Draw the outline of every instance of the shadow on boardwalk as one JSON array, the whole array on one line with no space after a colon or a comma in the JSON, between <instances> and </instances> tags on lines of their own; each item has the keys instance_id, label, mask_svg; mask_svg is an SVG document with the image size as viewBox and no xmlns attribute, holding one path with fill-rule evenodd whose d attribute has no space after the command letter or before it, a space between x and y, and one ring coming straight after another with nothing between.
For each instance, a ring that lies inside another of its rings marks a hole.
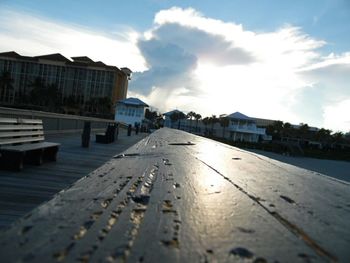
<instances>
[{"instance_id":1,"label":"shadow on boardwalk","mask_svg":"<svg viewBox=\"0 0 350 263\"><path fill-rule=\"evenodd\" d=\"M4 228L8 226L17 219L21 217L42 203L51 199L54 194L67 187L79 179L93 171L107 161L113 156L124 151L148 135L144 133L127 137L127 130L121 129L117 141L110 144L100 144L95 142L95 134L91 134L90 148L81 148L81 133L70 134L50 135L46 135L46 141L61 143L57 162L49 162L39 166L29 165L25 165L23 171L19 172L4 170L0 170L0 228Z\"/></svg>"}]
</instances>

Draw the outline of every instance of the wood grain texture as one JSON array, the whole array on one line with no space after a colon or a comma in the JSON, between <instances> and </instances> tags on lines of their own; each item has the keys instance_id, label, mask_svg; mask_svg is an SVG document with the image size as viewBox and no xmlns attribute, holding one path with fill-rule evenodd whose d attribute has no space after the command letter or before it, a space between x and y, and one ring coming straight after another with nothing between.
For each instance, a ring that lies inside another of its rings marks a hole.
<instances>
[{"instance_id":1,"label":"wood grain texture","mask_svg":"<svg viewBox=\"0 0 350 263\"><path fill-rule=\"evenodd\" d=\"M0 256L8 262L189 262L350 262L350 227L350 188L348 184L232 147L176 130L161 129L109 161L87 176L78 181L70 188L60 192L50 201L34 210L11 228L0 234Z\"/></svg>"},{"instance_id":2,"label":"wood grain texture","mask_svg":"<svg viewBox=\"0 0 350 263\"><path fill-rule=\"evenodd\" d=\"M45 139L61 144L57 162L49 162L39 166L27 164L21 172L0 169L0 229L8 227L13 222L26 214L39 205L51 199L58 192L68 187L81 178L87 175L106 162L113 156L125 150L146 136L146 134L135 135L128 137L126 129L121 129L119 139L114 143L106 145L95 143L92 135L91 137L90 148L81 148L81 133L54 135L47 135Z\"/></svg>"},{"instance_id":3,"label":"wood grain texture","mask_svg":"<svg viewBox=\"0 0 350 263\"><path fill-rule=\"evenodd\" d=\"M61 144L49 142L37 142L39 143L24 144L9 146L7 146L1 147L1 150L12 151L24 152L32 150L49 148L53 147L57 147ZM32 139L31 139L31 141L36 141Z\"/></svg>"}]
</instances>

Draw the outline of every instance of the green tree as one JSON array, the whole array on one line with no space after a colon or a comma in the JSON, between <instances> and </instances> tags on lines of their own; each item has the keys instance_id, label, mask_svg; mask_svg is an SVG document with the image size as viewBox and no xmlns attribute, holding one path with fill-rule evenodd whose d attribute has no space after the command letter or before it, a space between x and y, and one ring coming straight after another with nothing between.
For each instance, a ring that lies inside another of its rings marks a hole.
<instances>
[{"instance_id":1,"label":"green tree","mask_svg":"<svg viewBox=\"0 0 350 263\"><path fill-rule=\"evenodd\" d=\"M315 135L315 139L323 144L331 143L330 142L332 137L331 135L332 131L327 129L322 128L318 130Z\"/></svg>"},{"instance_id":2,"label":"green tree","mask_svg":"<svg viewBox=\"0 0 350 263\"><path fill-rule=\"evenodd\" d=\"M178 112L174 112L170 115L171 123L171 127L173 127L173 124L178 121L179 117L179 116Z\"/></svg>"},{"instance_id":3,"label":"green tree","mask_svg":"<svg viewBox=\"0 0 350 263\"><path fill-rule=\"evenodd\" d=\"M274 140L280 140L282 138L283 134L283 122L281 121L275 121L273 124L268 126L266 130L267 134L272 136Z\"/></svg>"},{"instance_id":4,"label":"green tree","mask_svg":"<svg viewBox=\"0 0 350 263\"><path fill-rule=\"evenodd\" d=\"M112 103L110 98L106 97L92 97L86 104L87 111L98 114L106 114L111 113Z\"/></svg>"},{"instance_id":5,"label":"green tree","mask_svg":"<svg viewBox=\"0 0 350 263\"><path fill-rule=\"evenodd\" d=\"M289 122L287 122L283 124L282 132L283 136L288 137L293 137L293 132L294 128L292 126Z\"/></svg>"},{"instance_id":6,"label":"green tree","mask_svg":"<svg viewBox=\"0 0 350 263\"><path fill-rule=\"evenodd\" d=\"M48 111L58 111L59 108L62 104L61 99L61 95L56 84L50 84L44 89L44 93L43 95L47 98L45 104L46 108L47 106Z\"/></svg>"},{"instance_id":7,"label":"green tree","mask_svg":"<svg viewBox=\"0 0 350 263\"><path fill-rule=\"evenodd\" d=\"M151 121L155 121L159 117L157 112L156 111L152 111L147 108L145 111L145 118Z\"/></svg>"},{"instance_id":8,"label":"green tree","mask_svg":"<svg viewBox=\"0 0 350 263\"><path fill-rule=\"evenodd\" d=\"M185 119L186 117L186 115L184 113L180 112L178 114L179 118L178 119L178 129L180 129L181 125L181 120Z\"/></svg>"},{"instance_id":9,"label":"green tree","mask_svg":"<svg viewBox=\"0 0 350 263\"><path fill-rule=\"evenodd\" d=\"M186 118L186 115L184 113L177 111L175 112L173 112L170 116L170 120L171 118L172 123L176 122L178 123L178 127L176 128L180 129L181 125L181 120Z\"/></svg>"},{"instance_id":10,"label":"green tree","mask_svg":"<svg viewBox=\"0 0 350 263\"><path fill-rule=\"evenodd\" d=\"M344 134L341 132L334 132L336 133L332 134L333 142L336 143L343 143L345 140Z\"/></svg>"},{"instance_id":11,"label":"green tree","mask_svg":"<svg viewBox=\"0 0 350 263\"><path fill-rule=\"evenodd\" d=\"M112 103L111 98L107 97L99 97L97 100L97 113L104 114L110 114L112 110Z\"/></svg>"},{"instance_id":12,"label":"green tree","mask_svg":"<svg viewBox=\"0 0 350 263\"><path fill-rule=\"evenodd\" d=\"M299 132L299 136L301 139L305 139L309 138L309 128L308 124L300 123L300 126L298 130Z\"/></svg>"},{"instance_id":13,"label":"green tree","mask_svg":"<svg viewBox=\"0 0 350 263\"><path fill-rule=\"evenodd\" d=\"M45 92L46 94L46 86L43 79L39 77L37 77L29 86L32 88L30 92L30 99L32 103L32 104L42 106L44 106L47 98Z\"/></svg>"}]
</instances>

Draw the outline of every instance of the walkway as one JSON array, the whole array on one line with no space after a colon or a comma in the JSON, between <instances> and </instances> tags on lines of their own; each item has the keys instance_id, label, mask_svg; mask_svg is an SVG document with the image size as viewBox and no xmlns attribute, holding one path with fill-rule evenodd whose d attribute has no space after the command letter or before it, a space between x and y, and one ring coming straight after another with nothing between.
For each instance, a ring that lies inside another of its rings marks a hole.
<instances>
[{"instance_id":1,"label":"walkway","mask_svg":"<svg viewBox=\"0 0 350 263\"><path fill-rule=\"evenodd\" d=\"M350 185L346 183L230 146L181 131L164 128L156 131L127 150L124 155L114 158L43 205L35 209L22 220L6 231L0 231L0 255L2 260L8 262L144 262L337 262L350 262Z\"/></svg>"},{"instance_id":2,"label":"walkway","mask_svg":"<svg viewBox=\"0 0 350 263\"><path fill-rule=\"evenodd\" d=\"M79 179L87 175L102 165L113 156L124 151L149 134L139 134L128 137L126 130L121 129L118 140L114 143L110 144L96 144L94 133L91 137L90 148L81 148L81 134L70 134L50 135L46 136L46 141L61 143L57 162L45 163L41 166L25 165L23 171L19 172L0 170L0 228L4 228L36 207L40 204L51 199L57 193L61 190L70 186Z\"/></svg>"}]
</instances>

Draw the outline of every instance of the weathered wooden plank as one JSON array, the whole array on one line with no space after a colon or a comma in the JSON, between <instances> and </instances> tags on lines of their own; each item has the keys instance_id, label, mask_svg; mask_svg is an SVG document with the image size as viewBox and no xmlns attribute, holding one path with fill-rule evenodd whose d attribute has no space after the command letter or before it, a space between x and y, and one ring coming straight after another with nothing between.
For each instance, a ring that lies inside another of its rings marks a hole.
<instances>
[{"instance_id":1,"label":"weathered wooden plank","mask_svg":"<svg viewBox=\"0 0 350 263\"><path fill-rule=\"evenodd\" d=\"M79 179L103 164L114 155L126 149L147 135L141 133L137 136L126 136L126 132L122 128L118 141L108 145L97 144L93 141L91 141L89 148L81 148L81 134L69 134L51 135L47 136L48 140L57 142L61 144L59 155L58 162L49 162L42 166L30 165L28 164L24 170L20 173L8 170L0 170L0 190L7 193L0 196L0 228L8 227L14 221L28 212L43 202L49 200L57 193L61 190L66 188ZM14 210L16 216L6 216L10 213L12 215ZM93 140L93 135L90 139Z\"/></svg>"},{"instance_id":2,"label":"weathered wooden plank","mask_svg":"<svg viewBox=\"0 0 350 263\"><path fill-rule=\"evenodd\" d=\"M350 241L350 229L348 225L350 214L350 184L343 182L312 172L243 151L237 151L233 156L231 147L220 147L218 143L217 146L207 149L211 154L203 152L196 155L198 159L219 173L229 182L258 203L262 207L306 242L320 253L331 259L337 257L334 255L342 255L349 259L348 245ZM324 232L327 232L327 238L325 238Z\"/></svg>"},{"instance_id":3,"label":"weathered wooden plank","mask_svg":"<svg viewBox=\"0 0 350 263\"><path fill-rule=\"evenodd\" d=\"M43 128L43 126L41 125L0 125L0 131L18 130L42 130Z\"/></svg>"},{"instance_id":4,"label":"weathered wooden plank","mask_svg":"<svg viewBox=\"0 0 350 263\"><path fill-rule=\"evenodd\" d=\"M43 131L27 131L23 132L17 132L16 131L15 136L13 132L4 132L0 133L0 138L8 138L20 136L33 136L42 135L44 134Z\"/></svg>"},{"instance_id":5,"label":"weathered wooden plank","mask_svg":"<svg viewBox=\"0 0 350 263\"><path fill-rule=\"evenodd\" d=\"M121 155L117 156L86 177L78 181L70 188L57 194L54 199L33 211L10 229L2 233L0 240L0 256L9 261L23 261L110 262L228 262L234 261L279 262L349 262L350 254L347 250L350 245L347 223L350 218L350 212L346 204L350 204L350 189L348 185L308 171L289 166L218 143L178 131L162 129L137 144ZM340 204L342 208L336 208L333 204ZM10 249L17 246L20 250Z\"/></svg>"},{"instance_id":6,"label":"weathered wooden plank","mask_svg":"<svg viewBox=\"0 0 350 263\"><path fill-rule=\"evenodd\" d=\"M12 123L16 123L33 124L42 124L42 120L38 119L30 119L14 118L0 118L0 122L1 124Z\"/></svg>"},{"instance_id":7,"label":"weathered wooden plank","mask_svg":"<svg viewBox=\"0 0 350 263\"><path fill-rule=\"evenodd\" d=\"M0 139L0 145L9 145L19 143L24 143L37 142L45 140L43 136L39 136L37 137L30 137L12 138ZM1 149L4 149L6 147L12 147L10 146L2 146Z\"/></svg>"},{"instance_id":8,"label":"weathered wooden plank","mask_svg":"<svg viewBox=\"0 0 350 263\"><path fill-rule=\"evenodd\" d=\"M0 123L17 123L17 118L4 118L0 117Z\"/></svg>"},{"instance_id":9,"label":"weathered wooden plank","mask_svg":"<svg viewBox=\"0 0 350 263\"><path fill-rule=\"evenodd\" d=\"M60 144L56 143L48 142L40 142L36 143L26 144L21 145L5 146L1 147L1 150L12 151L20 151L24 152L32 150L49 148L54 147L59 147ZM43 137L30 137L29 139L23 140L25 138L21 138L22 141L41 141L43 140ZM7 140L10 141L12 140ZM0 142L1 144L1 140Z\"/></svg>"},{"instance_id":10,"label":"weathered wooden plank","mask_svg":"<svg viewBox=\"0 0 350 263\"><path fill-rule=\"evenodd\" d=\"M18 123L27 124L41 124L44 122L40 119L27 119L19 118L18 121Z\"/></svg>"}]
</instances>

